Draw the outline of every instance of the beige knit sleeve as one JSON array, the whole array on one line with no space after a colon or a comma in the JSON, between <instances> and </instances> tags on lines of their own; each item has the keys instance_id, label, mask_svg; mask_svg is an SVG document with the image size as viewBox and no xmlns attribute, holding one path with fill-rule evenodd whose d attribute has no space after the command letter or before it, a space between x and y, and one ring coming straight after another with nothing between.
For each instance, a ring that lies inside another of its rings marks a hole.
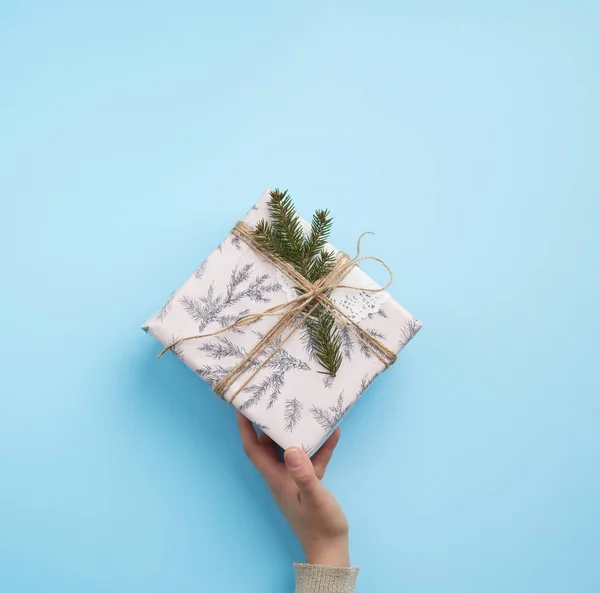
<instances>
[{"instance_id":1,"label":"beige knit sleeve","mask_svg":"<svg viewBox=\"0 0 600 593\"><path fill-rule=\"evenodd\" d=\"M354 593L355 589L355 584L359 569L354 567L350 568L333 567L298 563L294 565L296 573L296 593Z\"/></svg>"}]
</instances>

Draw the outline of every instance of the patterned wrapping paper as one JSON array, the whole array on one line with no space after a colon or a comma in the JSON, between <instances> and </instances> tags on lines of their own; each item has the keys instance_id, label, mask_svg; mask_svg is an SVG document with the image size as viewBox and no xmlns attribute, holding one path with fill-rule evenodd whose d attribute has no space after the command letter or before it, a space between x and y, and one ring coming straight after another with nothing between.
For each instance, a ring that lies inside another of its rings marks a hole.
<instances>
[{"instance_id":1,"label":"patterned wrapping paper","mask_svg":"<svg viewBox=\"0 0 600 593\"><path fill-rule=\"evenodd\" d=\"M278 350L233 401L233 405L283 448L299 445L310 455L316 451L378 374L385 369L385 365L341 323L344 359L336 377L330 377L312 355L310 339L302 327ZM292 284L272 265L233 234L229 234L221 244L171 296L160 310L142 326L165 347L182 338L215 331L231 324L242 315L261 312L269 307L291 300L295 295ZM187 341L173 346L172 352L212 387L231 370L277 322L278 318L266 317L248 326L230 329L220 335ZM393 351L399 352L421 328L421 324L386 292L373 293L337 288L330 298L364 329ZM260 218L268 218L267 203L271 195L268 189L242 220L252 228ZM358 267L344 279L343 284L368 288L379 286ZM231 388L224 399L229 400L236 390L259 366L255 363ZM275 341L258 358L264 361L279 344Z\"/></svg>"}]
</instances>

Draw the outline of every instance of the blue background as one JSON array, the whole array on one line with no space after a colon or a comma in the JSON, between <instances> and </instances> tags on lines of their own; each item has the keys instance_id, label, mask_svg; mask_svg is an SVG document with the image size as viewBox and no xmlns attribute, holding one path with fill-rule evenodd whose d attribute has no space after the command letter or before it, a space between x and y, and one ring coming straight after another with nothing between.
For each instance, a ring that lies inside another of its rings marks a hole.
<instances>
[{"instance_id":1,"label":"blue background","mask_svg":"<svg viewBox=\"0 0 600 593\"><path fill-rule=\"evenodd\" d=\"M599 281L600 11L595 2L459 2L352 2L3 2L0 26L0 284L0 590L10 592L280 592L293 590L292 561L302 559L299 546L241 451L232 412L172 356L157 363L158 344L138 330L269 185L289 188L304 216L325 205L335 212L334 243L350 251L362 230L377 230L367 250L386 259L397 274L392 293L426 325L393 367L376 382L344 424L342 440L326 480L345 508L352 528L352 560L362 567L359 592L541 592L590 593L600 591Z\"/></svg>"}]
</instances>

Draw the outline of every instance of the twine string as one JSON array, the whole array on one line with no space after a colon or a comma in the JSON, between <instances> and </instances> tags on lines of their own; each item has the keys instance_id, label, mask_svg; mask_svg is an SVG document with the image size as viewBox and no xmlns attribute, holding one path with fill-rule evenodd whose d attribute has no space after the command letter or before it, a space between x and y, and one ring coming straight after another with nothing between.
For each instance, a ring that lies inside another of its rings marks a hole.
<instances>
[{"instance_id":1,"label":"twine string","mask_svg":"<svg viewBox=\"0 0 600 593\"><path fill-rule=\"evenodd\" d=\"M375 293L384 291L392 284L393 273L385 261L373 256L360 256L361 242L364 236L373 232L366 232L360 235L357 241L357 251L354 258L350 258L347 254L340 252L329 274L312 283L289 264L266 250L256 241L250 228L240 220L232 230L234 234L293 281L299 288L300 294L292 300L268 308L262 312L243 315L231 324L213 332L205 333L178 339L168 346L158 355L159 359L168 351L177 345L189 341L218 335L235 328L250 325L265 317L278 316L279 320L242 359L233 369L214 386L214 390L222 399L243 374L254 365L257 366L241 385L237 386L229 401L231 403L279 350L295 332L319 306L324 306L335 316L346 323L350 331L387 367L396 360L396 354L362 328L334 303L328 297L334 289L339 288ZM340 284L341 280L360 262L368 260L378 261L390 275L388 281L384 286L377 288L369 288ZM270 350L268 357L258 362L259 358L275 340L278 344ZM287 329L287 335L282 337Z\"/></svg>"}]
</instances>

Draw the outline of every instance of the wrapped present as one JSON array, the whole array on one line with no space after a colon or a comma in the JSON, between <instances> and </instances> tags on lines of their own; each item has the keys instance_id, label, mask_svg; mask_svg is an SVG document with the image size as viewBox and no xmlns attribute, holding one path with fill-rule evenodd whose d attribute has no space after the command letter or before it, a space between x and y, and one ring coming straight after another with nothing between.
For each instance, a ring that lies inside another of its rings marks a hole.
<instances>
[{"instance_id":1,"label":"wrapped present","mask_svg":"<svg viewBox=\"0 0 600 593\"><path fill-rule=\"evenodd\" d=\"M310 454L316 451L374 379L394 361L396 355L420 329L422 325L357 265L364 258L347 256L325 241L332 224L327 211L316 212L311 225L297 217L287 193L268 190L219 246L169 298L162 308L142 327L210 385L226 401L233 405L283 448L298 446Z\"/></svg>"}]
</instances>

